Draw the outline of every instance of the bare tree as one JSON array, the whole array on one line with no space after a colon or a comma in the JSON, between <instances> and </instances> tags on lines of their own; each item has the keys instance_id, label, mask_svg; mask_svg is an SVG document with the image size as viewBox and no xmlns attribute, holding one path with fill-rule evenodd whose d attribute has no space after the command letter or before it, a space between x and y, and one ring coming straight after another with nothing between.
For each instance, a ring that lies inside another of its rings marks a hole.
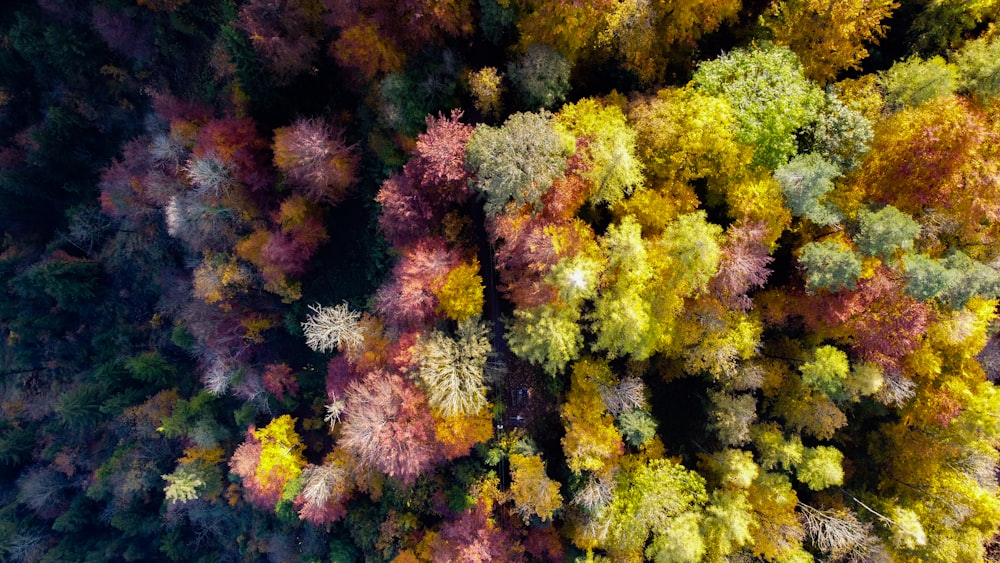
<instances>
[{"instance_id":1,"label":"bare tree","mask_svg":"<svg viewBox=\"0 0 1000 563\"><path fill-rule=\"evenodd\" d=\"M328 352L345 347L348 352L355 352L361 348L364 338L364 332L360 323L361 313L349 309L346 303L327 308L318 304L310 305L309 309L313 311L301 325L306 337L306 344L316 352Z\"/></svg>"}]
</instances>

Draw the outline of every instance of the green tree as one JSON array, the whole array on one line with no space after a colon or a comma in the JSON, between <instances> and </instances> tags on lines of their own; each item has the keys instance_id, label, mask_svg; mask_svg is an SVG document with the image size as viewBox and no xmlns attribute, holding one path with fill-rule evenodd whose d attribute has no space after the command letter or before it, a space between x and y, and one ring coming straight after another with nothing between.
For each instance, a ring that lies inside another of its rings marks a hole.
<instances>
[{"instance_id":1,"label":"green tree","mask_svg":"<svg viewBox=\"0 0 1000 563\"><path fill-rule=\"evenodd\" d=\"M942 295L950 306L956 310L964 308L970 299L978 295L991 299L996 298L1000 293L1000 274L993 268L973 259L961 251L954 251L944 259L945 265L953 272L953 276L945 291Z\"/></svg>"},{"instance_id":2,"label":"green tree","mask_svg":"<svg viewBox=\"0 0 1000 563\"><path fill-rule=\"evenodd\" d=\"M505 335L512 352L519 357L537 365L541 365L546 373L554 375L562 371L567 363L578 358L583 344L583 336L579 325L580 315L576 308L547 304L529 309L515 309L513 321L509 324Z\"/></svg>"},{"instance_id":3,"label":"green tree","mask_svg":"<svg viewBox=\"0 0 1000 563\"><path fill-rule=\"evenodd\" d=\"M763 48L737 49L717 59L700 64L693 77L695 87L709 94L724 98L736 113L736 140L756 148L753 163L771 169L779 167L797 152L795 132L814 120L822 102L822 90L806 79L798 59L792 51L782 46L767 46Z\"/></svg>"},{"instance_id":4,"label":"green tree","mask_svg":"<svg viewBox=\"0 0 1000 563\"><path fill-rule=\"evenodd\" d=\"M705 510L705 517L701 527L703 535L709 548L709 557L716 561L734 553L741 547L750 543L753 538L752 530L758 525L752 506L748 500L746 491L734 489L720 489L712 492L709 502Z\"/></svg>"},{"instance_id":5,"label":"green tree","mask_svg":"<svg viewBox=\"0 0 1000 563\"><path fill-rule=\"evenodd\" d=\"M833 180L841 175L838 168L815 152L805 155L799 155L777 169L774 175L784 194L786 204L794 216L807 218L815 224L823 226L835 225L843 219L840 211L825 196L834 189Z\"/></svg>"},{"instance_id":6,"label":"green tree","mask_svg":"<svg viewBox=\"0 0 1000 563\"><path fill-rule=\"evenodd\" d=\"M612 502L608 509L609 523L605 548L614 559L633 559L643 554L650 559L669 561L699 561L706 547L700 529L704 506L708 499L703 477L679 464L665 459L656 459L640 465L632 471L620 473Z\"/></svg>"},{"instance_id":7,"label":"green tree","mask_svg":"<svg viewBox=\"0 0 1000 563\"><path fill-rule=\"evenodd\" d=\"M857 280L861 272L861 262L854 252L843 244L835 241L809 242L800 249L799 262L806 271L806 277L808 288L812 290L819 289L825 289L831 291L837 291L845 288L854 290Z\"/></svg>"},{"instance_id":8,"label":"green tree","mask_svg":"<svg viewBox=\"0 0 1000 563\"><path fill-rule=\"evenodd\" d=\"M651 353L656 342L651 325L651 304L645 297L644 292L653 275L639 224L632 216L626 216L619 225L611 225L599 242L607 264L601 279L604 289L595 300L591 326L597 336L592 349L599 351L606 351L609 357L632 355L638 359L646 358Z\"/></svg>"},{"instance_id":9,"label":"green tree","mask_svg":"<svg viewBox=\"0 0 1000 563\"><path fill-rule=\"evenodd\" d=\"M172 503L186 503L197 498L199 494L198 490L203 487L205 483L194 466L187 464L181 464L173 473L160 476L167 482L165 489L165 494L166 500Z\"/></svg>"},{"instance_id":10,"label":"green tree","mask_svg":"<svg viewBox=\"0 0 1000 563\"><path fill-rule=\"evenodd\" d=\"M845 170L852 170L859 165L869 149L874 133L871 121L856 109L849 106L828 91L825 98L825 102L812 129L813 139L813 150L821 155L824 159Z\"/></svg>"},{"instance_id":11,"label":"green tree","mask_svg":"<svg viewBox=\"0 0 1000 563\"><path fill-rule=\"evenodd\" d=\"M865 209L860 210L857 217L859 234L853 238L861 254L880 257L884 261L892 257L898 251L906 252L913 249L913 240L920 234L920 225L908 215L888 205L875 212Z\"/></svg>"},{"instance_id":12,"label":"green tree","mask_svg":"<svg viewBox=\"0 0 1000 563\"><path fill-rule=\"evenodd\" d=\"M638 447L647 443L655 437L658 424L649 411L642 409L632 409L624 412L616 418L616 422L625 441L630 445L634 447Z\"/></svg>"},{"instance_id":13,"label":"green tree","mask_svg":"<svg viewBox=\"0 0 1000 563\"><path fill-rule=\"evenodd\" d=\"M846 353L832 346L825 345L817 348L813 351L813 359L798 366L804 383L808 386L823 393L836 400L844 395L844 384L849 374L850 368Z\"/></svg>"},{"instance_id":14,"label":"green tree","mask_svg":"<svg viewBox=\"0 0 1000 563\"><path fill-rule=\"evenodd\" d=\"M831 486L843 484L844 474L842 465L843 459L843 454L835 448L828 446L819 446L812 448L804 448L802 460L796 467L796 478L814 491L822 490Z\"/></svg>"},{"instance_id":15,"label":"green tree","mask_svg":"<svg viewBox=\"0 0 1000 563\"><path fill-rule=\"evenodd\" d=\"M958 88L958 71L955 66L949 64L939 55L926 60L915 56L903 61L898 61L880 75L879 83L885 90L886 101L892 108L915 107L936 97L954 93Z\"/></svg>"},{"instance_id":16,"label":"green tree","mask_svg":"<svg viewBox=\"0 0 1000 563\"><path fill-rule=\"evenodd\" d=\"M906 291L912 296L919 300L926 300L938 296L954 283L957 274L952 271L943 263L925 254L908 254L903 257L903 262L905 269Z\"/></svg>"},{"instance_id":17,"label":"green tree","mask_svg":"<svg viewBox=\"0 0 1000 563\"><path fill-rule=\"evenodd\" d=\"M973 41L969 41L951 57L958 70L961 87L985 103L1000 97L1000 40L988 37L983 37Z\"/></svg>"}]
</instances>

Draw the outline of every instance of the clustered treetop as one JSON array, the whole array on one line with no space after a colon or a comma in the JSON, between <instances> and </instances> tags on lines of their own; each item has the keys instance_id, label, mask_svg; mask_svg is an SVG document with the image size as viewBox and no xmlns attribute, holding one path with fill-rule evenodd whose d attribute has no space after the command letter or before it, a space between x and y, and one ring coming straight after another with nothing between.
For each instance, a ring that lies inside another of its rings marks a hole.
<instances>
[{"instance_id":1,"label":"clustered treetop","mask_svg":"<svg viewBox=\"0 0 1000 563\"><path fill-rule=\"evenodd\" d=\"M41 0L0 7L0 491L0 560L545 561L988 561L1000 544L1000 410L997 308L1000 297L1000 53L998 1L776 0L753 6L734 0L391 0L139 0L133 3Z\"/></svg>"}]
</instances>

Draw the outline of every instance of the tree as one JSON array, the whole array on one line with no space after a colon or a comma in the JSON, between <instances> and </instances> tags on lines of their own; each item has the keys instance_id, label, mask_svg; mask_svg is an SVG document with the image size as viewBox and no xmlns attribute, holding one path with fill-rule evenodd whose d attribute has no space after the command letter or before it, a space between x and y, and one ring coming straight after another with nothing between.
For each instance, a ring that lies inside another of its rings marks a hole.
<instances>
[{"instance_id":1,"label":"tree","mask_svg":"<svg viewBox=\"0 0 1000 563\"><path fill-rule=\"evenodd\" d=\"M464 511L455 518L446 521L438 534L431 543L431 555L434 561L460 561L474 563L487 563L493 561L508 561L515 563L524 561L524 549L510 531L498 525L490 516L486 507L481 503Z\"/></svg>"},{"instance_id":2,"label":"tree","mask_svg":"<svg viewBox=\"0 0 1000 563\"><path fill-rule=\"evenodd\" d=\"M878 202L892 205L921 223L925 239L932 235L950 232L965 240L975 240L986 234L984 226L1000 213L996 203L997 183L992 179L993 159L992 122L966 100L955 96L938 96L916 107L902 110L877 123L870 156L852 178L852 183L859 196ZM907 165L919 161L921 166ZM893 186L890 191L880 186Z\"/></svg>"},{"instance_id":3,"label":"tree","mask_svg":"<svg viewBox=\"0 0 1000 563\"><path fill-rule=\"evenodd\" d=\"M676 52L692 49L703 35L717 30L722 23L735 21L741 4L738 0L715 0L708 2L677 2L631 0L617 3L607 11L606 22L598 37L599 44L610 47L617 56L625 69L634 72L646 84L661 82L668 63L676 59Z\"/></svg>"},{"instance_id":4,"label":"tree","mask_svg":"<svg viewBox=\"0 0 1000 563\"><path fill-rule=\"evenodd\" d=\"M404 167L402 175L394 175L384 182L376 199L382 206L382 213L379 218L380 227L395 246L405 246L418 239L437 232L447 212L452 209L463 205L473 195L469 185L469 174L465 166L466 146L474 128L460 121L463 113L455 109L449 116L426 116L426 131L418 136L413 155Z\"/></svg>"},{"instance_id":5,"label":"tree","mask_svg":"<svg viewBox=\"0 0 1000 563\"><path fill-rule=\"evenodd\" d=\"M569 80L571 65L563 55L548 45L536 43L528 46L524 53L517 61L509 63L507 68L508 74L525 108L532 111L550 109L563 101L570 88Z\"/></svg>"},{"instance_id":6,"label":"tree","mask_svg":"<svg viewBox=\"0 0 1000 563\"><path fill-rule=\"evenodd\" d=\"M840 70L861 68L859 63L869 55L864 43L877 43L877 39L884 34L886 27L881 22L891 16L898 3L893 0L835 2L831 3L824 0L785 0L772 5L765 23L773 31L776 43L788 46L800 57L807 77L822 83L830 81Z\"/></svg>"},{"instance_id":7,"label":"tree","mask_svg":"<svg viewBox=\"0 0 1000 563\"><path fill-rule=\"evenodd\" d=\"M286 485L300 475L306 463L303 453L305 447L294 428L296 420L288 415L281 415L263 428L253 432L253 437L261 443L260 457L254 476L256 484L260 489L259 494L280 496Z\"/></svg>"},{"instance_id":8,"label":"tree","mask_svg":"<svg viewBox=\"0 0 1000 563\"><path fill-rule=\"evenodd\" d=\"M281 83L286 83L296 76L308 70L318 53L321 34L320 16L318 3L304 0L254 0L240 7L236 27L247 33L254 48Z\"/></svg>"},{"instance_id":9,"label":"tree","mask_svg":"<svg viewBox=\"0 0 1000 563\"><path fill-rule=\"evenodd\" d=\"M236 450L230 460L229 465L232 472L242 478L245 493L250 501L262 508L272 509L280 499L285 485L300 475L306 463L303 453L304 447L294 429L295 419L287 415L281 415L259 431L252 427L247 432L247 438Z\"/></svg>"},{"instance_id":10,"label":"tree","mask_svg":"<svg viewBox=\"0 0 1000 563\"><path fill-rule=\"evenodd\" d=\"M570 61L575 61L588 51L593 42L603 20L603 16L611 3L603 0L582 4L570 1L520 0L512 4L518 8L516 25L520 34L519 48L529 48L533 45L548 45Z\"/></svg>"},{"instance_id":11,"label":"tree","mask_svg":"<svg viewBox=\"0 0 1000 563\"><path fill-rule=\"evenodd\" d=\"M749 393L734 394L713 390L709 390L710 407L708 428L714 430L722 444L729 446L739 446L749 441L751 434L751 426L757 418L756 399Z\"/></svg>"},{"instance_id":12,"label":"tree","mask_svg":"<svg viewBox=\"0 0 1000 563\"><path fill-rule=\"evenodd\" d=\"M441 453L446 460L451 460L469 455L475 445L488 442L494 435L494 420L492 410L488 402L485 407L479 412L469 415L458 415L449 417L435 416L435 435L437 440L441 445Z\"/></svg>"},{"instance_id":13,"label":"tree","mask_svg":"<svg viewBox=\"0 0 1000 563\"><path fill-rule=\"evenodd\" d=\"M514 502L514 510L527 524L534 516L543 522L552 519L555 512L562 508L562 497L559 491L559 483L549 478L545 473L544 463L539 455L526 455L515 453L509 457L511 474L510 492Z\"/></svg>"},{"instance_id":14,"label":"tree","mask_svg":"<svg viewBox=\"0 0 1000 563\"><path fill-rule=\"evenodd\" d=\"M494 67L485 67L469 75L469 89L474 99L475 108L486 117L495 119L499 116L502 106L502 96L505 90L503 83L503 75Z\"/></svg>"},{"instance_id":15,"label":"tree","mask_svg":"<svg viewBox=\"0 0 1000 563\"><path fill-rule=\"evenodd\" d=\"M922 7L921 11L917 14L909 33L915 36L914 46L922 51L935 50L942 50L956 47L977 28L997 19L999 6L995 0L986 0L974 2L966 2L955 0L943 0Z\"/></svg>"},{"instance_id":16,"label":"tree","mask_svg":"<svg viewBox=\"0 0 1000 563\"><path fill-rule=\"evenodd\" d=\"M833 346L824 345L817 348L813 351L814 359L801 364L799 368L804 384L836 400L842 397L844 393L844 385L850 370L847 355Z\"/></svg>"},{"instance_id":17,"label":"tree","mask_svg":"<svg viewBox=\"0 0 1000 563\"><path fill-rule=\"evenodd\" d=\"M1000 96L1000 42L994 38L982 37L975 40L966 42L959 50L952 55L952 59L958 70L961 87L980 100L985 103Z\"/></svg>"},{"instance_id":18,"label":"tree","mask_svg":"<svg viewBox=\"0 0 1000 563\"><path fill-rule=\"evenodd\" d=\"M802 459L804 448L800 437L794 434L786 439L778 425L774 423L757 424L751 429L751 433L754 446L758 452L758 459L761 466L767 470L779 469L790 470L798 465Z\"/></svg>"},{"instance_id":19,"label":"tree","mask_svg":"<svg viewBox=\"0 0 1000 563\"><path fill-rule=\"evenodd\" d=\"M279 401L283 401L286 393L291 397L298 393L299 387L294 374L288 365L283 363L277 364L270 364L266 366L261 377L264 388L273 395Z\"/></svg>"},{"instance_id":20,"label":"tree","mask_svg":"<svg viewBox=\"0 0 1000 563\"><path fill-rule=\"evenodd\" d=\"M617 425L625 442L634 447L640 447L648 443L655 437L658 424L649 411L642 409L631 409L619 415L616 419Z\"/></svg>"},{"instance_id":21,"label":"tree","mask_svg":"<svg viewBox=\"0 0 1000 563\"><path fill-rule=\"evenodd\" d=\"M394 0L390 2L367 0L356 2L341 0L325 0L327 24L340 29L339 37L329 45L329 52L342 66L360 71L367 82L382 73L398 71L403 68L407 53L414 53L429 45L441 45L447 38L469 35L473 30L470 2L463 0L450 0L446 2L433 2L426 0Z\"/></svg>"},{"instance_id":22,"label":"tree","mask_svg":"<svg viewBox=\"0 0 1000 563\"><path fill-rule=\"evenodd\" d=\"M798 507L802 516L803 525L810 539L817 548L833 557L844 557L848 556L861 557L866 556L876 540L873 536L871 524L861 523L852 512L843 508L817 509L800 502Z\"/></svg>"},{"instance_id":23,"label":"tree","mask_svg":"<svg viewBox=\"0 0 1000 563\"><path fill-rule=\"evenodd\" d=\"M648 559L660 559L668 561L697 561L704 553L706 547L699 528L707 498L704 479L694 471L690 471L674 461L663 459L654 459L636 466L632 471L620 473L612 502L608 509L608 536L604 547L612 557L621 559L642 557L643 552Z\"/></svg>"},{"instance_id":24,"label":"tree","mask_svg":"<svg viewBox=\"0 0 1000 563\"><path fill-rule=\"evenodd\" d=\"M853 251L842 244L835 241L828 240L820 242L810 242L802 247L799 256L799 262L806 271L807 285L810 290L821 289L832 291L837 291L845 288L853 290L856 286L857 279L861 272L861 263Z\"/></svg>"},{"instance_id":25,"label":"tree","mask_svg":"<svg viewBox=\"0 0 1000 563\"><path fill-rule=\"evenodd\" d=\"M835 225L842 220L842 215L835 205L824 197L835 188L832 181L841 175L836 166L823 159L818 153L795 156L791 161L777 169L774 174L785 196L786 204L793 215L807 218L818 225L823 226Z\"/></svg>"},{"instance_id":26,"label":"tree","mask_svg":"<svg viewBox=\"0 0 1000 563\"><path fill-rule=\"evenodd\" d=\"M471 263L464 263L451 270L440 289L436 294L439 304L438 312L443 313L450 319L460 323L468 321L474 317L482 316L485 299L484 294L484 288L478 261L474 259Z\"/></svg>"},{"instance_id":27,"label":"tree","mask_svg":"<svg viewBox=\"0 0 1000 563\"><path fill-rule=\"evenodd\" d=\"M835 448L828 446L818 446L814 448L804 448L801 462L796 467L796 478L815 492L831 486L843 484L844 474L842 466L843 456L841 452Z\"/></svg>"},{"instance_id":28,"label":"tree","mask_svg":"<svg viewBox=\"0 0 1000 563\"><path fill-rule=\"evenodd\" d=\"M954 66L950 65L939 55L926 60L914 56L904 61L899 61L881 74L879 82L886 92L886 101L892 108L916 107L934 98L950 94L958 90L958 71Z\"/></svg>"},{"instance_id":29,"label":"tree","mask_svg":"<svg viewBox=\"0 0 1000 563\"><path fill-rule=\"evenodd\" d=\"M705 518L702 525L702 532L709 547L708 552L711 557L728 556L752 541L753 537L751 530L758 525L746 491L728 488L714 490L710 496L710 501L705 510Z\"/></svg>"},{"instance_id":30,"label":"tree","mask_svg":"<svg viewBox=\"0 0 1000 563\"><path fill-rule=\"evenodd\" d=\"M582 175L590 182L592 191L589 201L613 205L643 185L642 166L635 156L636 146L636 134L628 125L620 108L613 105L605 105L591 98L585 98L575 103L564 105L555 116L555 123L575 138L585 140L585 170Z\"/></svg>"},{"instance_id":31,"label":"tree","mask_svg":"<svg viewBox=\"0 0 1000 563\"><path fill-rule=\"evenodd\" d=\"M325 120L300 118L290 125L274 130L274 164L285 176L286 182L312 202L334 204L342 200L350 186L355 182L359 161L355 147L346 145L341 131L333 129Z\"/></svg>"},{"instance_id":32,"label":"tree","mask_svg":"<svg viewBox=\"0 0 1000 563\"><path fill-rule=\"evenodd\" d=\"M550 305L543 305L530 309L515 309L513 322L508 325L505 335L512 352L518 356L534 364L542 366L546 373L553 376L562 371L566 364L579 356L583 343L583 338L579 324L580 314L573 308Z\"/></svg>"},{"instance_id":33,"label":"tree","mask_svg":"<svg viewBox=\"0 0 1000 563\"><path fill-rule=\"evenodd\" d=\"M354 455L363 463L407 484L412 484L416 477L428 470L438 459L438 446L434 437L434 421L429 411L426 397L413 384L398 375L376 371L368 374L362 380L352 382L347 389L346 413L341 432L340 446Z\"/></svg>"},{"instance_id":34,"label":"tree","mask_svg":"<svg viewBox=\"0 0 1000 563\"><path fill-rule=\"evenodd\" d=\"M779 167L796 153L795 132L813 121L822 101L822 91L806 79L796 55L786 47L771 46L760 49L737 49L717 59L701 63L693 76L693 85L707 94L722 97L735 111L735 136L738 141L755 148L753 164L772 169Z\"/></svg>"},{"instance_id":35,"label":"tree","mask_svg":"<svg viewBox=\"0 0 1000 563\"><path fill-rule=\"evenodd\" d=\"M609 468L623 452L622 438L615 426L613 417L606 411L599 392L598 382L608 382L613 376L606 363L583 359L574 364L571 379L571 385L565 401L560 409L560 414L566 433L562 439L562 445L570 470L578 473L584 471L599 473Z\"/></svg>"},{"instance_id":36,"label":"tree","mask_svg":"<svg viewBox=\"0 0 1000 563\"><path fill-rule=\"evenodd\" d=\"M769 249L763 238L767 236L766 226L759 222L745 219L731 225L727 230L725 238L720 247L718 271L709 284L711 294L724 304L732 308L745 311L751 308L752 302L747 294L751 289L763 287L772 271L767 267L773 260L769 253Z\"/></svg>"},{"instance_id":37,"label":"tree","mask_svg":"<svg viewBox=\"0 0 1000 563\"><path fill-rule=\"evenodd\" d=\"M428 402L435 411L444 417L471 416L476 414L486 407L486 388L484 382L484 374L487 360L492 350L485 325L474 321L466 321L459 324L457 339L453 339L436 330L420 342L419 347L417 374L426 392Z\"/></svg>"},{"instance_id":38,"label":"tree","mask_svg":"<svg viewBox=\"0 0 1000 563\"><path fill-rule=\"evenodd\" d=\"M435 237L422 239L410 246L402 249L402 256L393 268L391 278L377 291L375 309L384 315L386 322L391 326L402 328L414 328L427 323L434 317L439 305L436 295L446 283L449 273L462 262L457 251L450 249L444 240Z\"/></svg>"},{"instance_id":39,"label":"tree","mask_svg":"<svg viewBox=\"0 0 1000 563\"><path fill-rule=\"evenodd\" d=\"M813 139L813 150L821 155L824 159L845 170L853 170L859 165L869 149L874 133L871 121L862 112L846 103L828 91L825 97L825 102L812 129ZM881 98L877 103L881 107Z\"/></svg>"},{"instance_id":40,"label":"tree","mask_svg":"<svg viewBox=\"0 0 1000 563\"><path fill-rule=\"evenodd\" d=\"M907 252L913 248L913 239L920 235L920 225L906 214L891 206L886 206L875 212L864 209L860 210L857 217L859 233L854 239L859 251L866 255L879 257L886 261L894 256L897 251Z\"/></svg>"},{"instance_id":41,"label":"tree","mask_svg":"<svg viewBox=\"0 0 1000 563\"><path fill-rule=\"evenodd\" d=\"M165 496L166 500L172 503L179 502L184 504L199 497L198 489L205 485L204 481L195 469L195 468L189 465L180 465L173 473L160 476L167 482L165 489Z\"/></svg>"},{"instance_id":42,"label":"tree","mask_svg":"<svg viewBox=\"0 0 1000 563\"><path fill-rule=\"evenodd\" d=\"M600 240L601 248L607 266L601 278L601 283L605 288L595 300L591 326L597 336L592 349L607 352L611 358L627 355L642 359L650 355L656 343L655 334L651 331L652 309L644 294L647 285L653 278L654 272L649 263L646 245L641 235L641 228L632 216L626 216L619 225L611 225Z\"/></svg>"},{"instance_id":43,"label":"tree","mask_svg":"<svg viewBox=\"0 0 1000 563\"><path fill-rule=\"evenodd\" d=\"M540 210L542 196L551 186L553 180L563 173L572 146L552 128L550 115L546 113L516 113L509 117L502 127L496 128L482 124L475 129L468 143L465 164L473 176L472 184L486 199L485 207L488 215L493 216L501 213L510 201L517 207L527 205L536 211Z\"/></svg>"},{"instance_id":44,"label":"tree","mask_svg":"<svg viewBox=\"0 0 1000 563\"><path fill-rule=\"evenodd\" d=\"M315 525L327 525L344 517L347 511L344 505L352 493L355 486L351 471L352 467L349 458L335 452L328 456L322 465L309 465L304 468L302 476L303 482L302 488L294 500L294 505L298 512L299 518Z\"/></svg>"},{"instance_id":45,"label":"tree","mask_svg":"<svg viewBox=\"0 0 1000 563\"><path fill-rule=\"evenodd\" d=\"M187 172L192 182L201 189L211 189L217 193L236 184L253 192L261 192L269 188L273 181L272 171L268 164L268 152L269 144L258 134L256 122L248 118L211 119L198 130Z\"/></svg>"},{"instance_id":46,"label":"tree","mask_svg":"<svg viewBox=\"0 0 1000 563\"><path fill-rule=\"evenodd\" d=\"M701 178L722 181L740 175L740 170L749 160L748 148L737 142L735 129L737 117L729 103L721 97L704 93L697 89L689 86L684 88L659 90L655 97L639 97L630 103L628 109L629 122L636 132L636 153L643 165L652 188L658 189L661 183L673 180L685 182Z\"/></svg>"},{"instance_id":47,"label":"tree","mask_svg":"<svg viewBox=\"0 0 1000 563\"><path fill-rule=\"evenodd\" d=\"M364 332L359 322L361 318L361 313L357 311L351 311L345 303L331 307L327 307L317 304L308 306L312 312L301 325L308 346L315 351L324 353L339 349L357 352L360 348L364 340Z\"/></svg>"}]
</instances>

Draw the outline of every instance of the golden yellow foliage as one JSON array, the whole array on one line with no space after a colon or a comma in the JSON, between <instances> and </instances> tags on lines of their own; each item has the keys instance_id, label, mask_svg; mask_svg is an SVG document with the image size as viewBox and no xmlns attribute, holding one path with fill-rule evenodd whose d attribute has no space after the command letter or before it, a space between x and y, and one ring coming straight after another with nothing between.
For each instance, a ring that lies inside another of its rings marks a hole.
<instances>
[{"instance_id":1,"label":"golden yellow foliage","mask_svg":"<svg viewBox=\"0 0 1000 563\"><path fill-rule=\"evenodd\" d=\"M287 414L274 419L266 427L254 431L253 436L261 442L261 448L260 461L254 476L264 490L282 489L286 483L299 475L306 464L306 460L303 454L304 447L295 429L296 419Z\"/></svg>"},{"instance_id":2,"label":"golden yellow foliage","mask_svg":"<svg viewBox=\"0 0 1000 563\"><path fill-rule=\"evenodd\" d=\"M480 267L478 260L474 259L472 262L460 265L449 272L442 287L435 294L439 302L438 310L454 321L463 322L482 314L484 303L484 288L482 278L479 273Z\"/></svg>"},{"instance_id":3,"label":"golden yellow foliage","mask_svg":"<svg viewBox=\"0 0 1000 563\"><path fill-rule=\"evenodd\" d=\"M573 365L570 390L560 412L566 431L562 444L569 468L574 472L587 471L598 472L604 469L623 453L623 445L621 436L614 424L614 419L607 411L596 383L613 384L613 375L606 364L585 358Z\"/></svg>"},{"instance_id":4,"label":"golden yellow foliage","mask_svg":"<svg viewBox=\"0 0 1000 563\"><path fill-rule=\"evenodd\" d=\"M533 515L544 521L552 519L554 511L559 510L562 506L562 498L559 492L559 483L547 477L542 459L537 455L526 456L521 454L514 454L510 456L511 477L510 492L515 505L515 511L527 522Z\"/></svg>"},{"instance_id":5,"label":"golden yellow foliage","mask_svg":"<svg viewBox=\"0 0 1000 563\"><path fill-rule=\"evenodd\" d=\"M485 409L474 415L445 417L435 414L435 437L443 446L443 454L447 460L468 455L475 444L485 442L493 437L493 422L492 415L489 409Z\"/></svg>"},{"instance_id":6,"label":"golden yellow foliage","mask_svg":"<svg viewBox=\"0 0 1000 563\"><path fill-rule=\"evenodd\" d=\"M785 0L774 3L765 21L772 30L778 44L787 45L798 54L808 77L819 82L826 82L834 78L840 70L859 68L859 64L868 54L865 43L877 43L878 38L883 35L885 27L881 22L889 17L899 4L893 0Z\"/></svg>"}]
</instances>

